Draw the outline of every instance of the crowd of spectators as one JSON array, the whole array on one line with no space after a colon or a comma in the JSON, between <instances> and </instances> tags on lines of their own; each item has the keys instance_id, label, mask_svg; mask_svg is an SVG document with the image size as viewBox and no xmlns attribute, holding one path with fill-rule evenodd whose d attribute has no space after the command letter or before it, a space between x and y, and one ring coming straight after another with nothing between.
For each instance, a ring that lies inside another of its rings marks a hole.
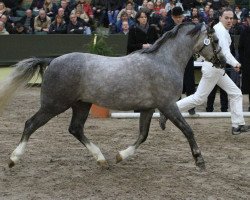
<instances>
[{"instance_id":1,"label":"crowd of spectators","mask_svg":"<svg viewBox=\"0 0 250 200\"><path fill-rule=\"evenodd\" d=\"M29 7L24 8L25 0L0 0L0 14L1 28L0 34L75 34L83 34L88 35L95 31L97 27L103 27L108 28L110 34L127 34L130 27L136 23L135 18L137 12L142 9L149 15L149 23L154 25L160 35L171 19L171 11L173 7L178 6L183 9L185 18L184 21L204 22L209 25L213 24L218 18L218 11L224 7L231 6L235 12L235 26L238 28L233 30L235 34L239 34L242 28L247 25L247 17L249 14L249 8L243 8L239 5L231 5L225 0L138 0L54 0L35 0L31 1Z\"/></svg>"}]
</instances>

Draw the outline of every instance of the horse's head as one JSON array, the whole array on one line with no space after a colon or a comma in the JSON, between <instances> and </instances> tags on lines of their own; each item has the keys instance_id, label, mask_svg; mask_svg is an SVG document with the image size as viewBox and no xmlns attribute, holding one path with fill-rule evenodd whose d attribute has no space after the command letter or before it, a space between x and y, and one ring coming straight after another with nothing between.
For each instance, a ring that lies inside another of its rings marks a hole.
<instances>
[{"instance_id":1,"label":"horse's head","mask_svg":"<svg viewBox=\"0 0 250 200\"><path fill-rule=\"evenodd\" d=\"M224 68L226 64L226 60L224 55L222 53L221 48L219 45L219 40L216 35L214 29L208 27L204 24L205 25L202 25L200 34L199 35L198 40L194 48L195 48L195 52L201 55L208 61L214 64L215 67L220 68Z\"/></svg>"}]
</instances>

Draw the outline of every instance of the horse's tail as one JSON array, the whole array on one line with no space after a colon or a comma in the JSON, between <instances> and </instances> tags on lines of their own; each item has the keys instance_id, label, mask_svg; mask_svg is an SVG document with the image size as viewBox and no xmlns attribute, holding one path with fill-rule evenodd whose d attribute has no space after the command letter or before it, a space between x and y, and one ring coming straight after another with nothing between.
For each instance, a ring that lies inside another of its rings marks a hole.
<instances>
[{"instance_id":1,"label":"horse's tail","mask_svg":"<svg viewBox=\"0 0 250 200\"><path fill-rule=\"evenodd\" d=\"M14 65L14 69L10 75L3 81L0 82L0 111L1 111L10 99L16 90L21 87L24 87L36 73L37 71L42 77L45 69L49 64L52 60L51 58L30 58L21 61Z\"/></svg>"}]
</instances>

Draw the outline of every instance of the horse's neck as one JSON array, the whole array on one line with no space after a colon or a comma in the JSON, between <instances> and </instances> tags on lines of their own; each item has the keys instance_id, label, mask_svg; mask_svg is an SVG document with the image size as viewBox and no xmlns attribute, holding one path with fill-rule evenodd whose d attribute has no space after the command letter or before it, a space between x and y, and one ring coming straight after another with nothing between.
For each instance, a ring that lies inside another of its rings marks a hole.
<instances>
[{"instance_id":1,"label":"horse's neck","mask_svg":"<svg viewBox=\"0 0 250 200\"><path fill-rule=\"evenodd\" d=\"M170 40L163 45L162 44L161 51L162 51L164 56L161 56L162 62L166 63L167 64L171 63L175 63L177 70L179 67L179 70L184 72L186 65L188 62L188 61L194 53L193 51L193 47L195 44L195 42L190 38L184 37L182 38L177 38Z\"/></svg>"}]
</instances>

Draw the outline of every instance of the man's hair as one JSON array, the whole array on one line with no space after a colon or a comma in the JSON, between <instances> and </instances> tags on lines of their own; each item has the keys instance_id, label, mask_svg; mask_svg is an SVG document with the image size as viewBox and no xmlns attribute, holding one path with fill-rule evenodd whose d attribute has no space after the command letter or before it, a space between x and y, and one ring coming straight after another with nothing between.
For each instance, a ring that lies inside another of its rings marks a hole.
<instances>
[{"instance_id":1,"label":"man's hair","mask_svg":"<svg viewBox=\"0 0 250 200\"><path fill-rule=\"evenodd\" d=\"M232 9L228 7L227 7L223 9L222 9L220 13L220 17L221 16L225 13L223 12L227 12L230 11L234 13Z\"/></svg>"},{"instance_id":2,"label":"man's hair","mask_svg":"<svg viewBox=\"0 0 250 200\"><path fill-rule=\"evenodd\" d=\"M175 16L179 16L183 14L183 11L181 7L177 6L173 8L171 12L171 15Z\"/></svg>"}]
</instances>

